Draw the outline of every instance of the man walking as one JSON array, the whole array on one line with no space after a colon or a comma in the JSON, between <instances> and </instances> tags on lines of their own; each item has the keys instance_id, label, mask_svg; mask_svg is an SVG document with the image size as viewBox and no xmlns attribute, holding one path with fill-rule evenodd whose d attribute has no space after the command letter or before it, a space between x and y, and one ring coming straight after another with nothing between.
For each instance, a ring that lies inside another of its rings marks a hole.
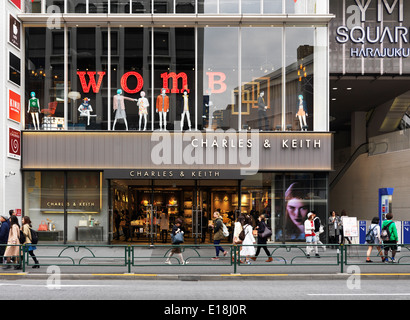
<instances>
[{"instance_id":1,"label":"man walking","mask_svg":"<svg viewBox=\"0 0 410 320\"><path fill-rule=\"evenodd\" d=\"M313 249L311 245L315 245L314 247L315 251L315 255L317 258L321 258L320 257L318 253L317 240L316 235L314 231L315 227L313 219L314 217L314 213L310 212L309 212L307 216L308 219L304 222L305 235L307 246L306 248L307 258L310 258L310 253Z\"/></svg>"},{"instance_id":2,"label":"man walking","mask_svg":"<svg viewBox=\"0 0 410 320\"><path fill-rule=\"evenodd\" d=\"M1 225L0 230L0 264L3 264L3 258L8 240L9 233L10 227L9 220L8 218L4 216L0 216Z\"/></svg>"}]
</instances>

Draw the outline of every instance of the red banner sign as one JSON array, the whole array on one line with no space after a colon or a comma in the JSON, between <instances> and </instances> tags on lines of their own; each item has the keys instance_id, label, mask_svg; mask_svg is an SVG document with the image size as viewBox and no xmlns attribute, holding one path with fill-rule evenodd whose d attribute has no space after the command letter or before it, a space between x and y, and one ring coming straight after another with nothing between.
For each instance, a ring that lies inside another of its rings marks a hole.
<instances>
[{"instance_id":1,"label":"red banner sign","mask_svg":"<svg viewBox=\"0 0 410 320\"><path fill-rule=\"evenodd\" d=\"M20 123L21 119L21 96L13 91L9 89L9 94L8 113L8 117L9 119L17 122Z\"/></svg>"}]
</instances>

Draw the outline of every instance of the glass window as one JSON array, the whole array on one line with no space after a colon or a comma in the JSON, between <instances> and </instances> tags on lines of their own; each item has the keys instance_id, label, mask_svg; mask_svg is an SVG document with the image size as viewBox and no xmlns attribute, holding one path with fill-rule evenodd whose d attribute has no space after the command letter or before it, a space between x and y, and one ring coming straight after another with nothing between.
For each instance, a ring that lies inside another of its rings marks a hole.
<instances>
[{"instance_id":1,"label":"glass window","mask_svg":"<svg viewBox=\"0 0 410 320\"><path fill-rule=\"evenodd\" d=\"M146 14L151 13L151 0L132 0L132 13L135 14Z\"/></svg>"},{"instance_id":2,"label":"glass window","mask_svg":"<svg viewBox=\"0 0 410 320\"><path fill-rule=\"evenodd\" d=\"M22 85L21 84L21 59L15 55L11 52L9 52L9 80L18 86Z\"/></svg>"},{"instance_id":3,"label":"glass window","mask_svg":"<svg viewBox=\"0 0 410 320\"><path fill-rule=\"evenodd\" d=\"M219 1L219 13L224 14L238 14L239 12L239 1L241 0L222 0L224 1Z\"/></svg>"},{"instance_id":4,"label":"glass window","mask_svg":"<svg viewBox=\"0 0 410 320\"><path fill-rule=\"evenodd\" d=\"M286 1L286 13L295 14L316 13L318 8L317 9L317 5L322 7L326 5L325 1L311 0L307 0L289 1L290 0Z\"/></svg>"},{"instance_id":5,"label":"glass window","mask_svg":"<svg viewBox=\"0 0 410 320\"><path fill-rule=\"evenodd\" d=\"M175 9L176 13L195 13L195 1L193 0L175 0Z\"/></svg>"},{"instance_id":6,"label":"glass window","mask_svg":"<svg viewBox=\"0 0 410 320\"><path fill-rule=\"evenodd\" d=\"M122 90L122 96L126 98L124 101L126 119L129 130L151 130L153 113L151 83L151 58L150 54L151 42L151 28L114 28L111 33L112 53L111 62L111 95L112 99L111 108L114 112L111 120L114 125L115 122L115 130L123 130L125 123L124 119L119 119L120 114L114 108L116 104L115 100L118 99L117 91ZM139 103L127 99L137 100L141 99Z\"/></svg>"},{"instance_id":7,"label":"glass window","mask_svg":"<svg viewBox=\"0 0 410 320\"><path fill-rule=\"evenodd\" d=\"M24 3L24 12L27 13L41 13L41 0L25 0Z\"/></svg>"},{"instance_id":8,"label":"glass window","mask_svg":"<svg viewBox=\"0 0 410 320\"><path fill-rule=\"evenodd\" d=\"M214 14L218 12L218 0L198 0L198 13L209 14Z\"/></svg>"},{"instance_id":9,"label":"glass window","mask_svg":"<svg viewBox=\"0 0 410 320\"><path fill-rule=\"evenodd\" d=\"M25 28L26 36L26 57L25 96L27 109L25 113L26 119L26 129L38 128L49 129L62 129L64 121L64 32L61 30L54 30L47 28ZM33 110L29 105L34 101ZM36 109L38 105L39 109Z\"/></svg>"},{"instance_id":10,"label":"glass window","mask_svg":"<svg viewBox=\"0 0 410 320\"><path fill-rule=\"evenodd\" d=\"M266 14L275 14L273 13L279 14L283 12L282 5L282 0L263 0L263 13Z\"/></svg>"},{"instance_id":11,"label":"glass window","mask_svg":"<svg viewBox=\"0 0 410 320\"><path fill-rule=\"evenodd\" d=\"M238 97L239 93L238 74L238 56L239 30L235 27L211 27L207 28L198 28L198 79L202 82L198 96L198 105L200 117L198 127L198 129L215 129L220 128L225 130L230 128L238 130Z\"/></svg>"},{"instance_id":12,"label":"glass window","mask_svg":"<svg viewBox=\"0 0 410 320\"><path fill-rule=\"evenodd\" d=\"M41 172L37 171L35 172L24 172L24 209L24 216L29 216L32 222L33 229L37 230L40 224L51 224L51 232L39 235L40 239L52 241L63 241L64 223L64 172L51 172L53 171Z\"/></svg>"},{"instance_id":13,"label":"glass window","mask_svg":"<svg viewBox=\"0 0 410 320\"><path fill-rule=\"evenodd\" d=\"M68 61L69 59L68 108L68 114L66 115L68 120L68 130L107 130L108 113L107 111L108 105L107 79L108 77L107 62L108 58L107 53L107 47L104 51L104 45L108 43L107 38L108 34L107 29L98 27L94 28L81 28L73 27L69 29L69 45L70 47Z\"/></svg>"},{"instance_id":14,"label":"glass window","mask_svg":"<svg viewBox=\"0 0 410 320\"><path fill-rule=\"evenodd\" d=\"M47 13L54 12L59 12L64 13L64 0L46 0L46 9Z\"/></svg>"},{"instance_id":15,"label":"glass window","mask_svg":"<svg viewBox=\"0 0 410 320\"><path fill-rule=\"evenodd\" d=\"M102 242L107 240L108 230L108 218L104 212L107 212L107 203L103 201L105 197L107 190L103 185L102 173L98 172L67 172L67 242L79 242L83 241L90 242Z\"/></svg>"},{"instance_id":16,"label":"glass window","mask_svg":"<svg viewBox=\"0 0 410 320\"><path fill-rule=\"evenodd\" d=\"M154 13L158 14L165 13L174 13L174 0L154 0Z\"/></svg>"},{"instance_id":17,"label":"glass window","mask_svg":"<svg viewBox=\"0 0 410 320\"><path fill-rule=\"evenodd\" d=\"M261 12L261 0L240 0L242 1L241 5L242 13L247 14L260 14Z\"/></svg>"},{"instance_id":18,"label":"glass window","mask_svg":"<svg viewBox=\"0 0 410 320\"><path fill-rule=\"evenodd\" d=\"M89 13L108 13L108 0L89 0Z\"/></svg>"},{"instance_id":19,"label":"glass window","mask_svg":"<svg viewBox=\"0 0 410 320\"><path fill-rule=\"evenodd\" d=\"M313 131L313 114L314 110L313 101L314 88L313 84L314 58L314 36L315 28L310 28L295 27L285 29L286 35L286 129L297 131Z\"/></svg>"},{"instance_id":20,"label":"glass window","mask_svg":"<svg viewBox=\"0 0 410 320\"><path fill-rule=\"evenodd\" d=\"M110 5L110 13L130 13L130 1L128 0L111 0Z\"/></svg>"},{"instance_id":21,"label":"glass window","mask_svg":"<svg viewBox=\"0 0 410 320\"><path fill-rule=\"evenodd\" d=\"M278 130L282 130L282 28L242 28L242 37L241 41L242 45L242 77L241 81L242 85L242 113L242 127L267 131Z\"/></svg>"},{"instance_id":22,"label":"glass window","mask_svg":"<svg viewBox=\"0 0 410 320\"><path fill-rule=\"evenodd\" d=\"M154 93L155 115L155 122L154 129L179 130L195 129L195 61L195 30L192 28L156 28L154 35L154 51L155 55L154 66ZM163 95L163 88L165 92Z\"/></svg>"},{"instance_id":23,"label":"glass window","mask_svg":"<svg viewBox=\"0 0 410 320\"><path fill-rule=\"evenodd\" d=\"M86 13L87 11L87 9L86 0L67 0L67 9L68 13Z\"/></svg>"}]
</instances>

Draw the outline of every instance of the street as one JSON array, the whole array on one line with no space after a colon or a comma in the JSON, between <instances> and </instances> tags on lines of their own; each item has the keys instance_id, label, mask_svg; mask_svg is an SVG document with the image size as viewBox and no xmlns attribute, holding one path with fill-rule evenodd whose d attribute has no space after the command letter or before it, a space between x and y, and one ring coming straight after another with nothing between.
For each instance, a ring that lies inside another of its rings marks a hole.
<instances>
[{"instance_id":1,"label":"street","mask_svg":"<svg viewBox=\"0 0 410 320\"><path fill-rule=\"evenodd\" d=\"M105 280L101 281L91 280L63 280L59 282L43 280L1 280L0 285L0 300L17 300L22 298L22 292L28 292L35 293L29 298L35 300L154 300L165 300L166 304L186 302L191 305L202 300L213 302L233 301L240 302L246 305L246 301L275 300L405 300L410 299L410 280L317 280L278 280L274 281L264 280L259 281L239 279L235 281L171 281L163 280L159 281L143 280Z\"/></svg>"}]
</instances>

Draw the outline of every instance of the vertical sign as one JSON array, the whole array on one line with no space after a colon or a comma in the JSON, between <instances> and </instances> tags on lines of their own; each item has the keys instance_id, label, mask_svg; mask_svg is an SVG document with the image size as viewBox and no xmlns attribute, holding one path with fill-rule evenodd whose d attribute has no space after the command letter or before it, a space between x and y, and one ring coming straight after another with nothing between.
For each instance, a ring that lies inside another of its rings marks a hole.
<instances>
[{"instance_id":1,"label":"vertical sign","mask_svg":"<svg viewBox=\"0 0 410 320\"><path fill-rule=\"evenodd\" d=\"M359 240L360 244L365 244L366 242L367 226L366 221L359 221Z\"/></svg>"},{"instance_id":2,"label":"vertical sign","mask_svg":"<svg viewBox=\"0 0 410 320\"><path fill-rule=\"evenodd\" d=\"M7 156L10 158L18 160L22 159L21 158L21 132L18 130L8 127L8 152Z\"/></svg>"},{"instance_id":3,"label":"vertical sign","mask_svg":"<svg viewBox=\"0 0 410 320\"><path fill-rule=\"evenodd\" d=\"M21 46L21 24L13 15L9 15L9 42L13 45L18 49L20 50Z\"/></svg>"},{"instance_id":4,"label":"vertical sign","mask_svg":"<svg viewBox=\"0 0 410 320\"><path fill-rule=\"evenodd\" d=\"M13 91L9 89L8 110L8 119L9 119L18 123L20 123L21 119L21 96Z\"/></svg>"},{"instance_id":5,"label":"vertical sign","mask_svg":"<svg viewBox=\"0 0 410 320\"><path fill-rule=\"evenodd\" d=\"M21 9L21 0L8 0L15 5L20 11Z\"/></svg>"}]
</instances>

